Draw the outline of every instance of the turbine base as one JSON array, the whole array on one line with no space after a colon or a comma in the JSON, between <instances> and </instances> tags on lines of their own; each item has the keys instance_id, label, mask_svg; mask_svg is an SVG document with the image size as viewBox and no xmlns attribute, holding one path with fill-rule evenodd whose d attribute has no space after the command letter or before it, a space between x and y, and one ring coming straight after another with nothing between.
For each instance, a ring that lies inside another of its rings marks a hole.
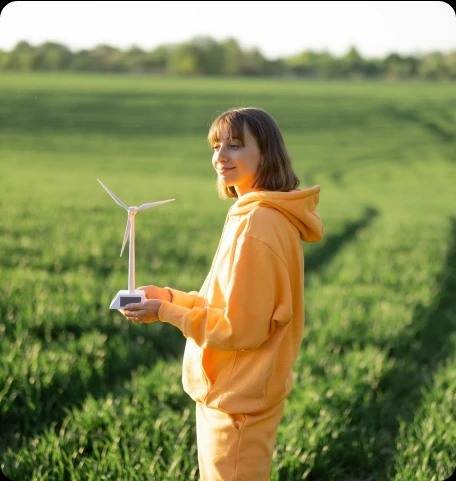
<instances>
[{"instance_id":1,"label":"turbine base","mask_svg":"<svg viewBox=\"0 0 456 481\"><path fill-rule=\"evenodd\" d=\"M134 303L143 303L146 299L145 295L145 291L141 290L136 290L132 293L127 290L120 290L117 294L112 300L110 305L110 309L120 309L124 308L127 304Z\"/></svg>"}]
</instances>

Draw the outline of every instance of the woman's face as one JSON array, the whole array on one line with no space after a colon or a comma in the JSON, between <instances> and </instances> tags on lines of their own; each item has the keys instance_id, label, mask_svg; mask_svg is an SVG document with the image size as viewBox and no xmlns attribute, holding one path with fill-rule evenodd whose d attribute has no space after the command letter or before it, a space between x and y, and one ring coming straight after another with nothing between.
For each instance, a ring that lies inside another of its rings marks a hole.
<instances>
[{"instance_id":1,"label":"woman's face","mask_svg":"<svg viewBox=\"0 0 456 481\"><path fill-rule=\"evenodd\" d=\"M244 146L240 139L230 139L228 131L224 128L220 133L220 137L218 142L213 145L213 152L212 163L222 183L227 187L234 187L239 197L249 192L256 190L253 186L257 171L261 161L261 153L256 140L250 132L245 123L244 126Z\"/></svg>"}]
</instances>

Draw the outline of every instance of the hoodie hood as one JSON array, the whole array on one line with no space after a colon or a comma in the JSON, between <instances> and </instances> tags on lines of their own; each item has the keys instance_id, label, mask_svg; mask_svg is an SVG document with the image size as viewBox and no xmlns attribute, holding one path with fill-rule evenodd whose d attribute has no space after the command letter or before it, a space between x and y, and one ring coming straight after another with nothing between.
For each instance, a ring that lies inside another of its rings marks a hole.
<instances>
[{"instance_id":1,"label":"hoodie hood","mask_svg":"<svg viewBox=\"0 0 456 481\"><path fill-rule=\"evenodd\" d=\"M276 209L283 213L299 231L302 240L309 242L313 242L317 241L323 237L323 225L320 216L316 210L316 207L319 202L320 185L316 185L306 189L299 189L289 192L267 191L256 191L246 194L236 201L229 211L230 216L246 215L252 210L257 207L268 207Z\"/></svg>"}]
</instances>

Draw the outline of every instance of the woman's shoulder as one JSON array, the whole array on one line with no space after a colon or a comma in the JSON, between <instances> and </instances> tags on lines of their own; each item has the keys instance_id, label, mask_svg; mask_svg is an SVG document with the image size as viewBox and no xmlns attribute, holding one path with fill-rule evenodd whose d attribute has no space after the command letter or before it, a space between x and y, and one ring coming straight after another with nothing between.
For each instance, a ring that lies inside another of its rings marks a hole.
<instances>
[{"instance_id":1,"label":"woman's shoulder","mask_svg":"<svg viewBox=\"0 0 456 481\"><path fill-rule=\"evenodd\" d=\"M246 224L245 235L265 240L266 239L276 239L290 236L295 237L297 233L296 229L284 213L272 207L264 206L257 206L249 214L247 223Z\"/></svg>"},{"instance_id":2,"label":"woman's shoulder","mask_svg":"<svg viewBox=\"0 0 456 481\"><path fill-rule=\"evenodd\" d=\"M260 205L254 208L249 214L251 221L255 222L256 224L265 222L269 222L274 225L278 225L290 223L289 219L279 210L271 206Z\"/></svg>"}]
</instances>

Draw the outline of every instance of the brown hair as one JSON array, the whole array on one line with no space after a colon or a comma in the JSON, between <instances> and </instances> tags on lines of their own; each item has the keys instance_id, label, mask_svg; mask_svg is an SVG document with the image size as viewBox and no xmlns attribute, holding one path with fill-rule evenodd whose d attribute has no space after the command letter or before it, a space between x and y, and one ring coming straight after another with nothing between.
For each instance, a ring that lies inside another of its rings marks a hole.
<instances>
[{"instance_id":1,"label":"brown hair","mask_svg":"<svg viewBox=\"0 0 456 481\"><path fill-rule=\"evenodd\" d=\"M221 114L213 121L208 134L208 142L211 147L220 141L221 130L226 129L230 138L239 140L244 146L244 125L246 125L250 132L256 140L260 150L262 158L254 183L254 187L263 190L287 192L297 188L299 184L299 180L292 167L290 158L285 145L283 137L275 121L270 114L261 109L252 107L234 108ZM217 187L220 198L238 198L235 187L226 187L218 178Z\"/></svg>"}]
</instances>

